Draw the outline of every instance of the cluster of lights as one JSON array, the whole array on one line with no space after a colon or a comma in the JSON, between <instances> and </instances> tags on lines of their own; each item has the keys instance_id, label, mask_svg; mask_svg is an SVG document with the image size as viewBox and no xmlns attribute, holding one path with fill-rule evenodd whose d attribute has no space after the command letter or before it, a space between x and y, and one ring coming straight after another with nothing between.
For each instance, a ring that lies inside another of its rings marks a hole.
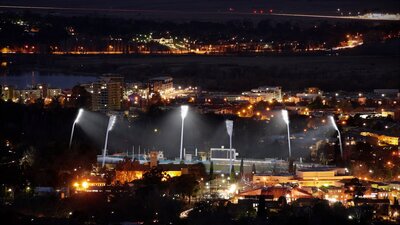
<instances>
[{"instance_id":1,"label":"cluster of lights","mask_svg":"<svg viewBox=\"0 0 400 225\"><path fill-rule=\"evenodd\" d=\"M73 185L74 188L78 189L82 188L83 189L87 189L89 187L89 183L86 181L82 181L81 183L75 182Z\"/></svg>"}]
</instances>

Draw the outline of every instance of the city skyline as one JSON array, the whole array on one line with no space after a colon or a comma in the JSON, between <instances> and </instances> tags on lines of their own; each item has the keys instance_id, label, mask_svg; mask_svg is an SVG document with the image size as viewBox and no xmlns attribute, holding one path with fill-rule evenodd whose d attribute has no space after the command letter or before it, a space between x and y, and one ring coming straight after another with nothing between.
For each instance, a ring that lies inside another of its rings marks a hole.
<instances>
[{"instance_id":1,"label":"city skyline","mask_svg":"<svg viewBox=\"0 0 400 225\"><path fill-rule=\"evenodd\" d=\"M314 0L189 1L185 0L48 1L4 0L0 2L0 175L0 221L9 225L29 224L158 225L278 225L391 225L400 223L400 45L400 10L397 0L374 1Z\"/></svg>"}]
</instances>

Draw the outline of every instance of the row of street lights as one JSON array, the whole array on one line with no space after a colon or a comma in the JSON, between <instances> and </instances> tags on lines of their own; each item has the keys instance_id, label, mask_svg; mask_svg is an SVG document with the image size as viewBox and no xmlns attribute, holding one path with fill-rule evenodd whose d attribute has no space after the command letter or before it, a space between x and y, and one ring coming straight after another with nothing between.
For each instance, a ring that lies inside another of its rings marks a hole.
<instances>
[{"instance_id":1,"label":"row of street lights","mask_svg":"<svg viewBox=\"0 0 400 225\"><path fill-rule=\"evenodd\" d=\"M186 105L181 105L181 121L180 155L180 160L183 161L185 160L183 144L184 138L184 125L185 119L188 113L189 107ZM116 116L112 114L109 118L106 134L104 147L103 151L102 168L105 164L105 158L107 153L108 141L109 132L113 129L116 121ZM229 142L230 150L229 158L230 162L229 167L229 172L233 171L232 170L233 164L232 146L233 126L233 120L226 120L225 122L228 135L229 135ZM281 110L282 116L287 128L288 145L289 161L292 155L291 148L290 134L289 119L289 115L287 110ZM79 123L84 111L83 109L80 109L76 118L74 121L72 128L70 140L69 144L69 148L71 148L73 136L76 124ZM333 117L334 116L328 116L333 126L338 133L339 144L340 146L341 157L343 157L343 153L341 137L340 132Z\"/></svg>"},{"instance_id":2,"label":"row of street lights","mask_svg":"<svg viewBox=\"0 0 400 225\"><path fill-rule=\"evenodd\" d=\"M291 157L291 148L290 135L289 118L288 111L286 110L282 110L282 117L283 119L286 124L287 128L288 143L289 157L289 161ZM332 125L334 128L338 133L338 137L337 137L339 141L340 151L341 157L343 160L343 150L341 136L340 130L338 129L337 125L333 116L329 116L330 122L331 120Z\"/></svg>"},{"instance_id":3,"label":"row of street lights","mask_svg":"<svg viewBox=\"0 0 400 225\"><path fill-rule=\"evenodd\" d=\"M184 160L183 140L184 136L184 122L188 112L189 108L187 105L182 105L181 108L181 119L182 119L180 147L180 160ZM105 163L105 158L107 153L108 141L109 132L112 130L115 124L116 120L116 117L117 116L113 115L109 117L109 120L105 138L105 142L103 152L102 163L102 167L104 167ZM74 120L71 132L70 140L69 144L69 148L71 148L74 133L76 125L80 122L82 116L84 111L83 109L79 109L78 114L75 120ZM233 121L231 120L226 120L226 126L228 134L230 138L230 151L232 150L232 143L233 125ZM232 171L233 157L232 152L230 152L230 167L230 171Z\"/></svg>"},{"instance_id":4,"label":"row of street lights","mask_svg":"<svg viewBox=\"0 0 400 225\"><path fill-rule=\"evenodd\" d=\"M108 139L109 133L113 128L115 124L116 120L116 116L115 115L111 115L109 118L109 120L106 132L105 141L103 152L102 167L104 167L105 163L105 158L107 151L108 143ZM83 109L79 109L77 116L73 123L71 133L69 145L69 148L71 148L72 144L73 137L76 125L77 124L79 123L81 119L84 112L84 110Z\"/></svg>"},{"instance_id":5,"label":"row of street lights","mask_svg":"<svg viewBox=\"0 0 400 225\"><path fill-rule=\"evenodd\" d=\"M186 105L182 105L181 108L181 117L182 121L181 126L181 131L180 150L180 160L184 162L183 147L184 127L184 122L188 112L189 107ZM225 120L227 132L229 136L229 142L230 146L229 151L229 158L230 162L229 167L229 172L233 171L232 170L233 164L232 144L233 126L233 121L231 120Z\"/></svg>"},{"instance_id":6,"label":"row of street lights","mask_svg":"<svg viewBox=\"0 0 400 225\"><path fill-rule=\"evenodd\" d=\"M290 136L289 119L289 114L287 110L285 109L283 110L282 111L282 116L283 120L286 124L288 135L288 139L289 157L289 161L292 156L292 150L290 144ZM336 124L335 119L333 116L329 116L329 120L331 121L333 127L338 133L339 144L340 150L340 155L343 160L343 152L342 139L340 133L340 131Z\"/></svg>"}]
</instances>

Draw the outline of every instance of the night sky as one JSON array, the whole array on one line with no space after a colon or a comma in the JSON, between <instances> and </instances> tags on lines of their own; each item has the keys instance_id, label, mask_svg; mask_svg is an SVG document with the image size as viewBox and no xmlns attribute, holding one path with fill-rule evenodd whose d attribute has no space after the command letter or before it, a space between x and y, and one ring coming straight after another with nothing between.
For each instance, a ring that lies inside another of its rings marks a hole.
<instances>
[{"instance_id":1,"label":"night sky","mask_svg":"<svg viewBox=\"0 0 400 225\"><path fill-rule=\"evenodd\" d=\"M1 0L0 5L46 6L53 7L68 7L91 8L114 9L156 10L165 11L171 11L185 13L195 12L214 13L225 13L234 12L249 13L256 9L268 10L272 9L276 12L303 13L324 14L335 14L338 7L343 11L366 12L366 11L393 12L397 13L400 12L400 4L398 0L200 0L196 1L192 0L105 0L16 0ZM159 12L159 14L165 14L168 12ZM157 12L152 12L156 16Z\"/></svg>"}]
</instances>

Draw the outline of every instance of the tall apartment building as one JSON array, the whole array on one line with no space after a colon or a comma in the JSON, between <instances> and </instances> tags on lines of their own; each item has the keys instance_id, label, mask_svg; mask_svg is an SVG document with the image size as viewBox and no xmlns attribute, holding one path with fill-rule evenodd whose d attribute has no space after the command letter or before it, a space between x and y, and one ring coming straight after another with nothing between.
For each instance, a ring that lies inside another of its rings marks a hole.
<instances>
[{"instance_id":1,"label":"tall apartment building","mask_svg":"<svg viewBox=\"0 0 400 225\"><path fill-rule=\"evenodd\" d=\"M107 75L109 76L104 76L100 78L100 81L92 83L88 88L90 93L92 94L92 111L100 111L104 112L111 111L116 111L121 110L123 93L124 79L123 77L113 76Z\"/></svg>"}]
</instances>

